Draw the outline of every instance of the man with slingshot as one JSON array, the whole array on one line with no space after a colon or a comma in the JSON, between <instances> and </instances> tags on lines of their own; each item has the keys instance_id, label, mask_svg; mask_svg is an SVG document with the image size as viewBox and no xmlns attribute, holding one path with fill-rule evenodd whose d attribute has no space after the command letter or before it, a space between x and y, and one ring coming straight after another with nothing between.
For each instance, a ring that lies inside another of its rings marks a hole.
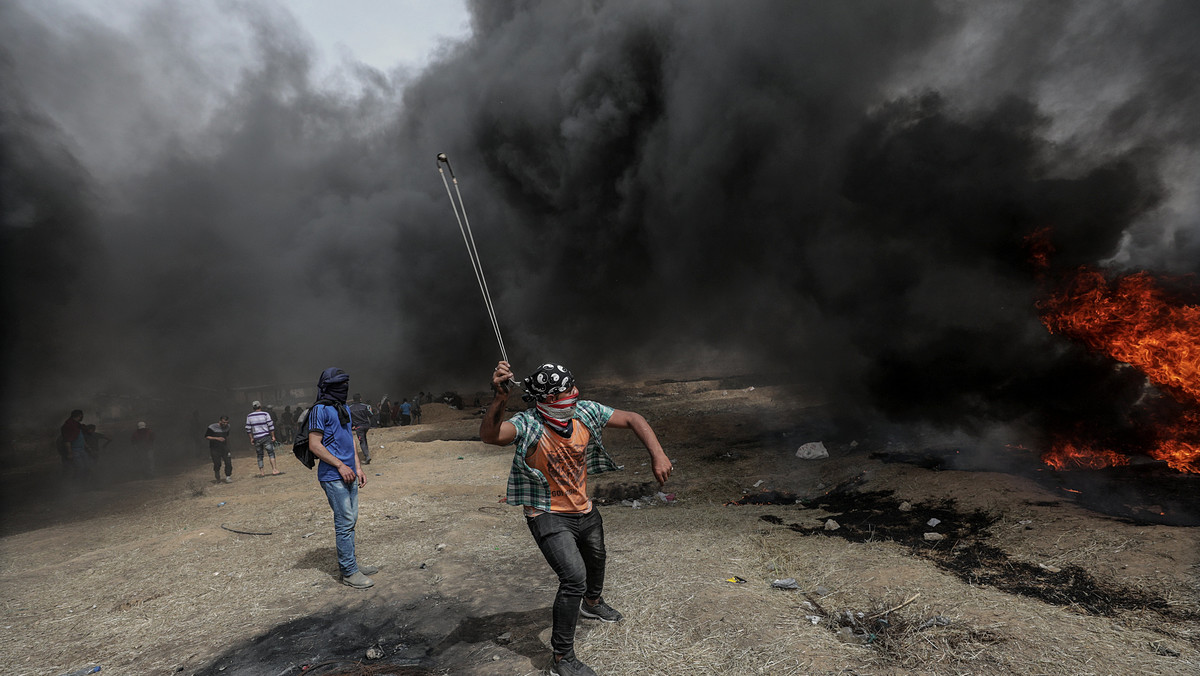
<instances>
[{"instance_id":1,"label":"man with slingshot","mask_svg":"<svg viewBox=\"0 0 1200 676\"><path fill-rule=\"evenodd\" d=\"M515 453L507 485L507 503L523 507L529 531L560 582L553 606L552 659L550 673L556 676L594 675L594 671L575 656L573 648L577 617L616 623L623 616L602 600L606 556L601 515L587 496L587 474L620 469L603 447L601 433L604 428L631 429L649 452L654 476L662 485L669 477L673 468L648 422L640 414L615 409L593 401L581 400L571 372L557 364L544 364L522 382L528 398L536 402L536 407L519 413L503 422L512 374L508 361L500 361L492 375L492 387L496 394L481 422L480 437L484 443L502 446L515 442Z\"/></svg>"}]
</instances>

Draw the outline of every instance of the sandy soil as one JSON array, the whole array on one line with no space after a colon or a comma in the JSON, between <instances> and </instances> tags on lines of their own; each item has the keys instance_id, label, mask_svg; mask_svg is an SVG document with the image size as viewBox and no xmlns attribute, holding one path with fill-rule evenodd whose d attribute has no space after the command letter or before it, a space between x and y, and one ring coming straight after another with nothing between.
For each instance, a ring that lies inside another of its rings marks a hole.
<instances>
[{"instance_id":1,"label":"sandy soil","mask_svg":"<svg viewBox=\"0 0 1200 676\"><path fill-rule=\"evenodd\" d=\"M593 478L593 490L603 498L609 553L607 600L626 615L618 625L580 624L576 651L601 674L1169 674L1200 673L1200 530L1117 519L1083 509L1053 483L1004 473L930 470L873 459L871 439L833 428L826 411L803 392L745 377L595 385L584 395L647 415L676 464L670 504L655 496L645 453L632 435L616 431L605 438L624 471ZM236 454L234 484L214 484L207 460L168 477L119 480L45 500L8 501L0 528L0 573L5 609L2 672L53 676L96 664L107 674L532 674L545 668L554 578L531 541L518 510L499 503L512 452L477 442L478 414L427 404L423 425L374 431L358 530L359 561L382 566L372 590L354 590L339 583L334 557L331 513L311 471L281 454L282 476L259 478L249 450ZM35 493L56 488L47 470L9 476ZM831 458L805 462L792 455L801 442L825 440ZM772 581L794 577L799 589L775 589ZM924 531L942 532L946 540L925 542ZM726 505L749 496L767 504ZM940 514L939 528L924 524Z\"/></svg>"}]
</instances>

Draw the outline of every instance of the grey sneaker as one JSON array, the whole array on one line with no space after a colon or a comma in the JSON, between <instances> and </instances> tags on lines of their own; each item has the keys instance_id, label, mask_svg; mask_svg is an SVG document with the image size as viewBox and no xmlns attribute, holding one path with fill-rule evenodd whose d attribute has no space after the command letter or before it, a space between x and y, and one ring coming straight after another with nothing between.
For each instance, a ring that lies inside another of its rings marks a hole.
<instances>
[{"instance_id":1,"label":"grey sneaker","mask_svg":"<svg viewBox=\"0 0 1200 676\"><path fill-rule=\"evenodd\" d=\"M377 566L362 566L360 565L358 571L363 574L368 576L373 575L379 572L380 568Z\"/></svg>"},{"instance_id":2,"label":"grey sneaker","mask_svg":"<svg viewBox=\"0 0 1200 676\"><path fill-rule=\"evenodd\" d=\"M342 582L347 585L359 589L363 589L370 588L375 583L360 570L349 576L342 578Z\"/></svg>"},{"instance_id":3,"label":"grey sneaker","mask_svg":"<svg viewBox=\"0 0 1200 676\"><path fill-rule=\"evenodd\" d=\"M233 481L231 477L230 476L226 476L224 479L224 482L227 483L233 483Z\"/></svg>"},{"instance_id":4,"label":"grey sneaker","mask_svg":"<svg viewBox=\"0 0 1200 676\"><path fill-rule=\"evenodd\" d=\"M596 605L590 606L586 600L581 601L580 608L580 615L589 619L597 619L605 622L614 623L623 619L623 615L604 602L602 596L598 601Z\"/></svg>"},{"instance_id":5,"label":"grey sneaker","mask_svg":"<svg viewBox=\"0 0 1200 676\"><path fill-rule=\"evenodd\" d=\"M550 671L551 676L597 676L596 672L587 665L576 658L573 651L563 656L561 660L557 661L551 660Z\"/></svg>"}]
</instances>

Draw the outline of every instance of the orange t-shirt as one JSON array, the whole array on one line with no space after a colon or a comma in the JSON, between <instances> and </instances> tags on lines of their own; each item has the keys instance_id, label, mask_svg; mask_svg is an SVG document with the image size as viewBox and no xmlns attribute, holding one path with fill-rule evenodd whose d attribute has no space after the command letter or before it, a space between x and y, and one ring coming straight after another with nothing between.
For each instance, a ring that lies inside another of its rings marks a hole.
<instances>
[{"instance_id":1,"label":"orange t-shirt","mask_svg":"<svg viewBox=\"0 0 1200 676\"><path fill-rule=\"evenodd\" d=\"M543 474L549 483L551 512L582 513L590 512L592 506L587 494L586 450L591 435L585 425L573 419L571 436L565 438L556 433L545 430L532 452L526 456L526 463ZM533 516L541 512L534 510Z\"/></svg>"}]
</instances>

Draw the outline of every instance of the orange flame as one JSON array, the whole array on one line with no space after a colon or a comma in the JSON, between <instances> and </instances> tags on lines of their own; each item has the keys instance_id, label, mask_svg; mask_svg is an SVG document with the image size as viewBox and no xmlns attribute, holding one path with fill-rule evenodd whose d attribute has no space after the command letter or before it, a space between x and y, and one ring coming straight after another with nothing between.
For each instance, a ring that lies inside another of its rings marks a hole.
<instances>
[{"instance_id":1,"label":"orange flame","mask_svg":"<svg viewBox=\"0 0 1200 676\"><path fill-rule=\"evenodd\" d=\"M1138 369L1165 394L1193 409L1180 416L1167 428L1159 430L1156 445L1149 453L1180 472L1200 473L1200 306L1178 303L1149 273L1141 272L1109 280L1099 271L1083 267L1071 278L1063 291L1039 303L1043 323L1051 333L1060 333L1081 342L1092 349ZM1068 440L1057 440L1043 459L1056 470L1071 466L1098 467L1126 464L1129 459L1118 453L1104 449L1083 448Z\"/></svg>"}]
</instances>

